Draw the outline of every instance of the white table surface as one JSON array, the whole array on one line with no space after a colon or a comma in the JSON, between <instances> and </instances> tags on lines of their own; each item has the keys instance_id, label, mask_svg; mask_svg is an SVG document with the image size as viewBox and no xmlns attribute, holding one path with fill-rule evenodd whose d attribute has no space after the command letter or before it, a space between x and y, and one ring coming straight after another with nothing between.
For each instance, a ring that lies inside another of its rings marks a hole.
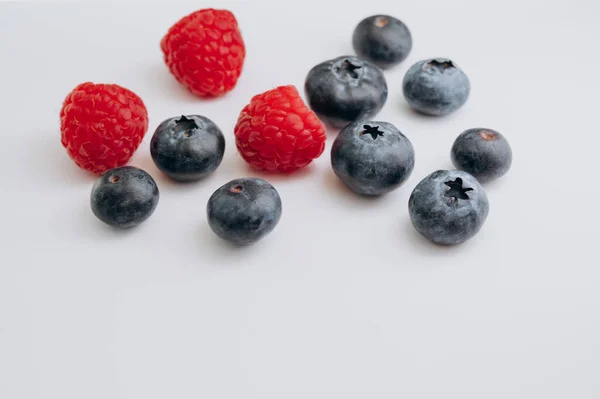
<instances>
[{"instance_id":1,"label":"white table surface","mask_svg":"<svg viewBox=\"0 0 600 399\"><path fill-rule=\"evenodd\" d=\"M600 324L599 193L598 175L600 88L600 3L594 0L562 1L529 0L493 2L474 0L291 2L273 0L252 2L137 3L119 4L0 4L0 165L2 172L0 274L0 399L206 398L211 399L401 398L420 399L600 399ZM417 165L404 187L376 201L362 199L348 192L333 176L329 163L330 135L325 153L310 167L290 177L268 176L282 196L285 211L275 232L255 246L236 250L217 239L206 225L205 204L212 191L232 178L260 174L249 169L235 150L232 132L237 116L252 95L286 83L302 88L308 69L326 59L352 52L350 37L358 20L375 13L389 13L405 21L414 35L414 48L407 61L385 74L391 94L378 119L395 123L414 143ZM156 213L139 228L120 234L101 224L90 211L89 194L94 178L76 168L60 144L58 115L63 98L81 81L118 83L138 93L148 105L150 129L131 163L154 175L162 193ZM461 131L480 125L504 132L514 151L514 165L506 177L486 186L491 205L489 218L480 234L464 245L451 248L434 247L416 234L408 221L407 200L418 180L436 169L451 167L448 150ZM232 9L239 21L248 50L244 72L234 92L212 102L192 97L175 82L163 64L158 42L171 24L193 10L210 6ZM226 134L227 147L223 163L213 175L196 185L170 183L154 166L149 155L149 138L162 119L184 113L199 113L215 120ZM404 72L417 60L439 56L450 57L469 74L473 92L465 108L446 118L420 117L407 108L400 89Z\"/></svg>"}]
</instances>

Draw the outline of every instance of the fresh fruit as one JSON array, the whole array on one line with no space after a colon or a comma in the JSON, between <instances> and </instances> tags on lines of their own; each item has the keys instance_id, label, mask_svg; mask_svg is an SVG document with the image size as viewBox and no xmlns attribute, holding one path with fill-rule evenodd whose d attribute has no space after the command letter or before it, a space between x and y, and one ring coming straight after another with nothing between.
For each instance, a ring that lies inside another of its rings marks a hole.
<instances>
[{"instance_id":1,"label":"fresh fruit","mask_svg":"<svg viewBox=\"0 0 600 399\"><path fill-rule=\"evenodd\" d=\"M413 65L407 72L403 81L403 90L405 98L410 106L415 110L424 114L436 116L444 116L456 111L466 103L470 93L470 82L467 76L453 61L443 58L438 58L420 61Z\"/></svg>"},{"instance_id":2,"label":"fresh fruit","mask_svg":"<svg viewBox=\"0 0 600 399\"><path fill-rule=\"evenodd\" d=\"M141 98L131 91L116 84L95 84L88 81L75 87L67 96L63 103L60 113L60 120L61 142L66 149L71 159L81 168L99 175L109 169L125 165L130 159L140 144L148 128L148 114L145 106Z\"/></svg>"},{"instance_id":3,"label":"fresh fruit","mask_svg":"<svg viewBox=\"0 0 600 399\"><path fill-rule=\"evenodd\" d=\"M489 203L484 190L477 180L466 172L454 170L439 170L426 177L416 186L409 199L409 208L410 220L417 231L426 238L437 244L450 245L459 244L468 240L478 233L486 220L489 210Z\"/></svg>"},{"instance_id":4,"label":"fresh fruit","mask_svg":"<svg viewBox=\"0 0 600 399\"><path fill-rule=\"evenodd\" d=\"M393 125L387 122L371 121L355 122L348 125L340 131L333 144L331 152L331 161L334 172L346 186L356 193L366 195L382 195L398 188L411 175L414 165L414 151L411 142Z\"/></svg>"},{"instance_id":5,"label":"fresh fruit","mask_svg":"<svg viewBox=\"0 0 600 399\"><path fill-rule=\"evenodd\" d=\"M153 178L145 171L130 165L109 170L96 181L91 191L91 207L93 212L100 220L109 225L118 228L129 228L140 224L149 218L155 210L159 200L159 190Z\"/></svg>"},{"instance_id":6,"label":"fresh fruit","mask_svg":"<svg viewBox=\"0 0 600 399\"><path fill-rule=\"evenodd\" d=\"M241 178L230 181L215 191L210 198L207 205L207 218L210 227L216 235L225 240L238 245L245 245L254 243L266 236L274 229L280 219L282 211L282 202L276 189L268 182L259 178Z\"/></svg>"},{"instance_id":7,"label":"fresh fruit","mask_svg":"<svg viewBox=\"0 0 600 399\"><path fill-rule=\"evenodd\" d=\"M372 119L383 107L387 99L388 92L386 80L381 70L375 65L365 60L352 56L343 56L318 64L310 70L305 81L305 92L310 106L323 121L336 128L341 128L350 123L356 121Z\"/></svg>"},{"instance_id":8,"label":"fresh fruit","mask_svg":"<svg viewBox=\"0 0 600 399\"><path fill-rule=\"evenodd\" d=\"M151 155L154 162L160 170L175 180L182 181L190 181L197 180L213 172L221 163L225 148L225 139L220 129L211 119L198 115L183 116L170 118L164 121L157 127L150 144Z\"/></svg>"},{"instance_id":9,"label":"fresh fruit","mask_svg":"<svg viewBox=\"0 0 600 399\"><path fill-rule=\"evenodd\" d=\"M236 18L230 11L213 9L201 9L184 17L171 27L161 41L161 49L164 55L164 60L174 77L193 94L202 97L220 96L234 88L242 72L245 56L245 45Z\"/></svg>"},{"instance_id":10,"label":"fresh fruit","mask_svg":"<svg viewBox=\"0 0 600 399\"><path fill-rule=\"evenodd\" d=\"M512 151L508 142L504 136L495 130L480 128L475 128L467 130L459 135L452 146L451 153L452 162L457 169L463 170L477 178L481 182L486 182L500 177L507 173L511 166L512 162Z\"/></svg>"},{"instance_id":11,"label":"fresh fruit","mask_svg":"<svg viewBox=\"0 0 600 399\"><path fill-rule=\"evenodd\" d=\"M244 107L240 114L234 130L236 145L243 159L253 167L259 170L276 171L288 173L307 166L312 160L319 157L323 152L325 147L326 133L325 127L315 114L303 102L295 86L281 86L253 97L248 105Z\"/></svg>"},{"instance_id":12,"label":"fresh fruit","mask_svg":"<svg viewBox=\"0 0 600 399\"><path fill-rule=\"evenodd\" d=\"M399 20L389 15L375 15L363 19L356 27L353 33L352 43L355 51L358 56L371 62L383 69L388 69L400 63L406 59L412 48L412 38L411 33L407 26Z\"/></svg>"}]
</instances>

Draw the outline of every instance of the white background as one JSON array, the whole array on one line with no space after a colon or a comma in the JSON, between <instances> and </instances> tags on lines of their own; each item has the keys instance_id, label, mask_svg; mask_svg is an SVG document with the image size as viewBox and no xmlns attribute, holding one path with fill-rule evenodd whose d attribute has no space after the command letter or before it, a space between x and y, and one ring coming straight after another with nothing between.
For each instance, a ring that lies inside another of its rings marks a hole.
<instances>
[{"instance_id":1,"label":"white background","mask_svg":"<svg viewBox=\"0 0 600 399\"><path fill-rule=\"evenodd\" d=\"M185 4L0 4L0 169L3 173L0 188L0 399L162 398L255 399L357 398L464 399L600 399L600 323L599 196L598 165L600 88L600 4L597 0L488 2L479 0L289 2L275 0L258 2L197 2ZM336 180L329 166L330 135L325 154L310 167L290 177L268 176L283 197L284 214L274 233L256 245L238 250L218 240L206 225L205 204L213 190L236 176L261 175L247 168L235 149L232 132L238 113L251 96L284 83L302 87L308 69L324 60L353 51L349 39L358 20L375 13L389 13L405 21L414 35L414 48L407 61L385 74L391 94L378 119L394 123L414 143L417 165L404 187L382 198L369 200L352 195ZM150 129L131 163L153 174L161 190L160 204L153 216L139 228L117 233L96 220L89 208L89 194L94 178L76 168L60 144L58 114L65 95L81 81L118 83L140 94L149 109ZM503 132L513 147L514 163L506 177L486 186L491 205L489 217L479 236L453 249L433 246L417 235L408 221L407 200L418 180L437 169L451 167L448 150L461 131L480 125ZM163 64L158 42L171 24L193 10L211 6L231 9L239 20L248 53L243 74L235 90L219 100L197 100L178 85ZM154 167L149 154L150 135L163 119L184 113L198 113L213 119L227 135L224 163L211 177L194 185L172 184ZM446 118L419 117L408 109L401 94L401 81L408 66L422 58L448 56L466 71L472 81L472 97L462 110Z\"/></svg>"}]
</instances>

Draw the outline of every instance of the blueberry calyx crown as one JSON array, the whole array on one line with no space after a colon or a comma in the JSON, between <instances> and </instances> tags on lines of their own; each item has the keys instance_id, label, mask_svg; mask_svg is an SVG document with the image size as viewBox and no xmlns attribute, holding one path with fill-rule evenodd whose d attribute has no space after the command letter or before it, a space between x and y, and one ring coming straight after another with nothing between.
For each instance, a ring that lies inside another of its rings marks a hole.
<instances>
[{"instance_id":1,"label":"blueberry calyx crown","mask_svg":"<svg viewBox=\"0 0 600 399\"><path fill-rule=\"evenodd\" d=\"M468 200L470 199L466 192L474 190L471 188L467 188L463 187L463 181L459 176L453 181L446 181L444 184L450 188L446 191L445 196L452 198L455 200L459 199Z\"/></svg>"},{"instance_id":2,"label":"blueberry calyx crown","mask_svg":"<svg viewBox=\"0 0 600 399\"><path fill-rule=\"evenodd\" d=\"M487 141L496 139L496 135L494 132L487 130L483 130L479 132L480 137L485 140L487 140Z\"/></svg>"},{"instance_id":3,"label":"blueberry calyx crown","mask_svg":"<svg viewBox=\"0 0 600 399\"><path fill-rule=\"evenodd\" d=\"M383 136L383 132L379 130L379 126L377 126L363 125L363 129L365 129L360 132L360 136L367 134L371 135L372 139L374 140L381 136Z\"/></svg>"},{"instance_id":4,"label":"blueberry calyx crown","mask_svg":"<svg viewBox=\"0 0 600 399\"><path fill-rule=\"evenodd\" d=\"M198 124L192 119L187 118L186 116L182 115L181 118L177 119L175 122L175 128L179 131L183 131L187 133L183 134L187 137L191 136L189 135L191 130L199 128Z\"/></svg>"},{"instance_id":5,"label":"blueberry calyx crown","mask_svg":"<svg viewBox=\"0 0 600 399\"><path fill-rule=\"evenodd\" d=\"M452 61L447 59L433 59L428 62L425 65L423 69L426 70L431 67L433 67L439 70L444 70L455 67Z\"/></svg>"},{"instance_id":6,"label":"blueberry calyx crown","mask_svg":"<svg viewBox=\"0 0 600 399\"><path fill-rule=\"evenodd\" d=\"M242 192L243 188L243 186L239 184L237 184L230 188L230 192L234 193L238 193Z\"/></svg>"},{"instance_id":7,"label":"blueberry calyx crown","mask_svg":"<svg viewBox=\"0 0 600 399\"><path fill-rule=\"evenodd\" d=\"M346 59L340 64L336 66L334 70L341 78L345 78L358 79L360 74L356 71L362 68L362 66L353 64L350 60Z\"/></svg>"},{"instance_id":8,"label":"blueberry calyx crown","mask_svg":"<svg viewBox=\"0 0 600 399\"><path fill-rule=\"evenodd\" d=\"M379 27L377 28L382 28L386 26L389 22L388 18L387 18L383 16L378 16L375 20L375 26Z\"/></svg>"}]
</instances>

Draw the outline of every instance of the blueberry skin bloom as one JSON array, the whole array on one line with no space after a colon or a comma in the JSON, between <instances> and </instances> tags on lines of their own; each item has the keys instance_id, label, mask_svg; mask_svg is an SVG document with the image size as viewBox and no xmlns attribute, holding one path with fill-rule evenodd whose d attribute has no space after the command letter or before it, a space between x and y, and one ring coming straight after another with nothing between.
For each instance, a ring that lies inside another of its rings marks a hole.
<instances>
[{"instance_id":1,"label":"blueberry skin bloom","mask_svg":"<svg viewBox=\"0 0 600 399\"><path fill-rule=\"evenodd\" d=\"M207 218L210 227L216 235L225 240L238 245L246 245L254 243L266 236L273 230L281 218L282 210L282 202L277 190L268 182L259 178L241 178L230 181L215 191L210 198L207 205Z\"/></svg>"},{"instance_id":2,"label":"blueberry skin bloom","mask_svg":"<svg viewBox=\"0 0 600 399\"><path fill-rule=\"evenodd\" d=\"M333 143L331 153L331 162L334 172L346 186L356 193L364 195L382 195L398 188L406 181L412 172L414 165L414 151L411 142L392 124L379 121L369 121L367 122L355 122L342 129Z\"/></svg>"},{"instance_id":3,"label":"blueberry skin bloom","mask_svg":"<svg viewBox=\"0 0 600 399\"><path fill-rule=\"evenodd\" d=\"M451 151L451 158L452 162L457 169L463 170L477 178L481 182L487 182L498 178L507 173L511 166L512 162L512 151L508 142L504 136L495 130L480 128L473 128L465 131L458 136L453 145Z\"/></svg>"},{"instance_id":4,"label":"blueberry skin bloom","mask_svg":"<svg viewBox=\"0 0 600 399\"><path fill-rule=\"evenodd\" d=\"M225 140L221 131L215 123L206 117L195 115L180 116L165 120L157 127L150 144L151 156L157 168L173 179L179 181L193 181L203 178L217 169L223 158L225 147Z\"/></svg>"},{"instance_id":5,"label":"blueberry skin bloom","mask_svg":"<svg viewBox=\"0 0 600 399\"><path fill-rule=\"evenodd\" d=\"M309 105L321 120L333 127L340 128L355 121L371 119L382 109L387 99L388 91L386 80L380 68L365 60L352 56L342 56L317 65L310 70L305 81L305 91Z\"/></svg>"},{"instance_id":6,"label":"blueberry skin bloom","mask_svg":"<svg viewBox=\"0 0 600 399\"><path fill-rule=\"evenodd\" d=\"M435 243L445 245L453 245L462 243L468 240L478 233L486 220L489 210L489 203L483 188L475 178L464 171L452 170L438 170L423 179L414 189L409 199L409 211L410 219L415 229L424 237Z\"/></svg>"},{"instance_id":7,"label":"blueberry skin bloom","mask_svg":"<svg viewBox=\"0 0 600 399\"><path fill-rule=\"evenodd\" d=\"M154 211L159 201L159 190L153 178L146 171L130 166L126 166L107 170L95 183L91 192L91 207L95 216L105 223L116 228L129 228L140 224L149 218Z\"/></svg>"},{"instance_id":8,"label":"blueberry skin bloom","mask_svg":"<svg viewBox=\"0 0 600 399\"><path fill-rule=\"evenodd\" d=\"M358 56L371 62L383 69L388 69L398 64L406 59L412 48L412 36L407 26L401 21L391 16L385 15L375 15L364 19L357 25L353 33L352 43L355 51Z\"/></svg>"},{"instance_id":9,"label":"blueberry skin bloom","mask_svg":"<svg viewBox=\"0 0 600 399\"><path fill-rule=\"evenodd\" d=\"M470 92L470 81L466 75L453 61L443 58L438 58L420 61L413 65L407 72L403 81L403 93L410 107L421 113L436 116L444 116L456 111L467 102Z\"/></svg>"}]
</instances>

